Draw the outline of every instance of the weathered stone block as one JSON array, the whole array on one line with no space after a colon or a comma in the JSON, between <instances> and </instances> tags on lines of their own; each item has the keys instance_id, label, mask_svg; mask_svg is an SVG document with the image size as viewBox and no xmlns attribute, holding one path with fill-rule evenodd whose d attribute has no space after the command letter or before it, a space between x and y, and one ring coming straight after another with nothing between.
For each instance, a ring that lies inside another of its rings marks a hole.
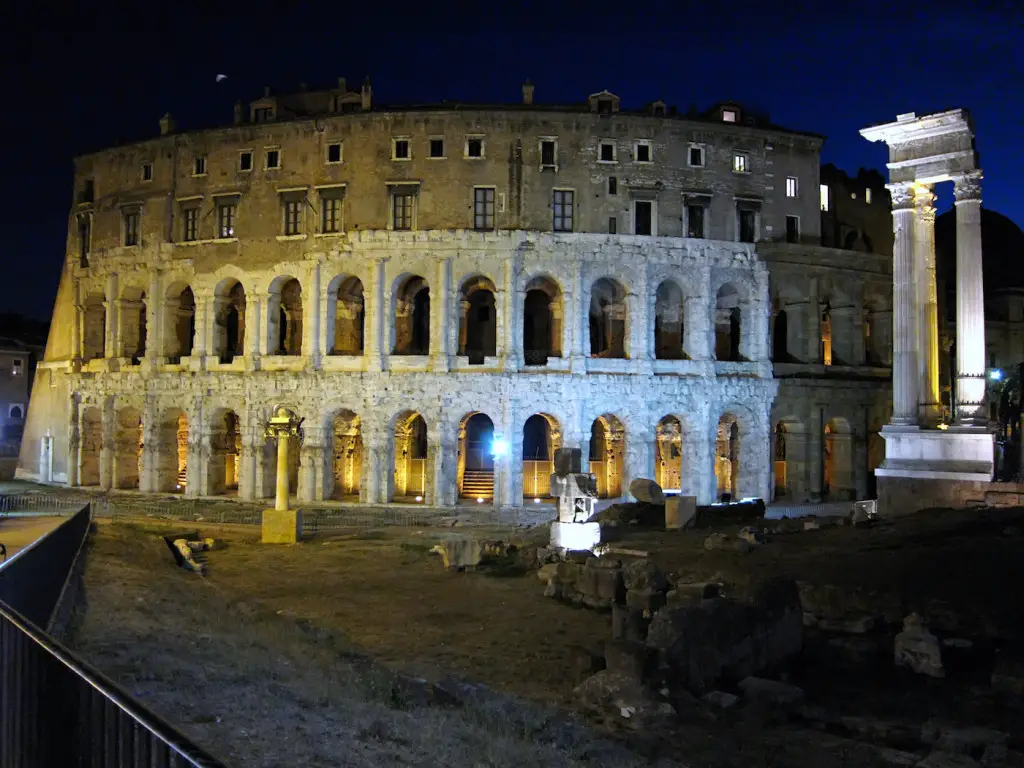
<instances>
[{"instance_id":1,"label":"weathered stone block","mask_svg":"<svg viewBox=\"0 0 1024 768\"><path fill-rule=\"evenodd\" d=\"M697 510L696 497L688 496L670 496L665 499L665 527L669 530L676 530L691 527L695 524Z\"/></svg>"},{"instance_id":2,"label":"weathered stone block","mask_svg":"<svg viewBox=\"0 0 1024 768\"><path fill-rule=\"evenodd\" d=\"M261 529L261 539L264 544L295 544L300 540L302 529L302 512L298 510L287 510L281 511L274 509L265 509L262 514Z\"/></svg>"},{"instance_id":3,"label":"weathered stone block","mask_svg":"<svg viewBox=\"0 0 1024 768\"><path fill-rule=\"evenodd\" d=\"M611 672L640 681L646 680L652 668L652 650L641 642L625 640L612 640L605 643L604 656L606 669Z\"/></svg>"},{"instance_id":4,"label":"weathered stone block","mask_svg":"<svg viewBox=\"0 0 1024 768\"><path fill-rule=\"evenodd\" d=\"M665 593L638 589L631 589L626 591L626 603L627 607L633 610L641 611L646 615L651 615L664 606L666 602Z\"/></svg>"}]
</instances>

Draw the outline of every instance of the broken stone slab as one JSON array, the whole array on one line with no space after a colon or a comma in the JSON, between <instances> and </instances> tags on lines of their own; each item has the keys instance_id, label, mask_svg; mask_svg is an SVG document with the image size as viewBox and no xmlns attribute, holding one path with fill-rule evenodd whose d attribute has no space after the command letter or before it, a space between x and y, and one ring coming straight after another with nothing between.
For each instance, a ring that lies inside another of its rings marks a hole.
<instances>
[{"instance_id":1,"label":"broken stone slab","mask_svg":"<svg viewBox=\"0 0 1024 768\"><path fill-rule=\"evenodd\" d=\"M671 496L665 498L665 529L670 530L677 530L695 526L697 511L696 497L690 496Z\"/></svg>"},{"instance_id":2,"label":"broken stone slab","mask_svg":"<svg viewBox=\"0 0 1024 768\"><path fill-rule=\"evenodd\" d=\"M746 526L739 531L738 538L747 542L752 546L756 546L764 542L764 537L761 531L752 526Z\"/></svg>"},{"instance_id":3,"label":"broken stone slab","mask_svg":"<svg viewBox=\"0 0 1024 768\"><path fill-rule=\"evenodd\" d=\"M648 560L637 560L625 564L623 568L623 577L626 589L659 592L667 591L669 585L666 577L657 565Z\"/></svg>"},{"instance_id":4,"label":"broken stone slab","mask_svg":"<svg viewBox=\"0 0 1024 768\"><path fill-rule=\"evenodd\" d=\"M543 565L537 572L538 579L545 583L548 583L557 575L558 567L557 563L548 563L550 564Z\"/></svg>"},{"instance_id":5,"label":"broken stone slab","mask_svg":"<svg viewBox=\"0 0 1024 768\"><path fill-rule=\"evenodd\" d=\"M665 497L661 486L653 480L644 478L637 478L630 483L629 492L637 501L648 504L657 505L663 505L665 502Z\"/></svg>"},{"instance_id":6,"label":"broken stone slab","mask_svg":"<svg viewBox=\"0 0 1024 768\"><path fill-rule=\"evenodd\" d=\"M666 602L665 592L637 589L629 589L626 593L626 604L628 608L641 611L643 615L648 617L661 608L665 606Z\"/></svg>"},{"instance_id":7,"label":"broken stone slab","mask_svg":"<svg viewBox=\"0 0 1024 768\"><path fill-rule=\"evenodd\" d=\"M442 542L440 551L444 568L451 570L460 570L468 568L475 568L481 562L483 555L483 548L478 540L471 538L461 538L457 539L448 539Z\"/></svg>"},{"instance_id":8,"label":"broken stone slab","mask_svg":"<svg viewBox=\"0 0 1024 768\"><path fill-rule=\"evenodd\" d=\"M605 642L604 653L605 668L613 673L633 678L639 681L645 681L649 678L654 666L652 662L656 660L651 649L641 642L625 640L613 640Z\"/></svg>"},{"instance_id":9,"label":"broken stone slab","mask_svg":"<svg viewBox=\"0 0 1024 768\"><path fill-rule=\"evenodd\" d=\"M645 641L647 634L647 623L644 618L642 611L629 608L617 603L612 605L612 636L614 640Z\"/></svg>"},{"instance_id":10,"label":"broken stone slab","mask_svg":"<svg viewBox=\"0 0 1024 768\"><path fill-rule=\"evenodd\" d=\"M644 730L670 726L676 719L675 709L669 704L661 700L648 688L632 677L604 670L590 677L574 690L574 695L584 710L603 715L611 715L633 727Z\"/></svg>"},{"instance_id":11,"label":"broken stone slab","mask_svg":"<svg viewBox=\"0 0 1024 768\"><path fill-rule=\"evenodd\" d=\"M712 551L727 551L748 552L755 546L743 539L735 538L721 532L716 532L709 535L705 540L703 545L705 550Z\"/></svg>"},{"instance_id":12,"label":"broken stone slab","mask_svg":"<svg viewBox=\"0 0 1024 768\"><path fill-rule=\"evenodd\" d=\"M716 690L708 693L702 697L702 701L714 707L721 709L730 709L738 703L739 697L730 693Z\"/></svg>"},{"instance_id":13,"label":"broken stone slab","mask_svg":"<svg viewBox=\"0 0 1024 768\"><path fill-rule=\"evenodd\" d=\"M805 694L802 688L778 681L751 676L741 680L738 686L746 699L756 702L768 703L781 706L798 705L803 701Z\"/></svg>"},{"instance_id":14,"label":"broken stone slab","mask_svg":"<svg viewBox=\"0 0 1024 768\"><path fill-rule=\"evenodd\" d=\"M941 647L937 638L924 626L922 617L917 614L911 614L904 621L904 630L897 635L894 642L894 661L896 665L910 669L916 673L938 678L946 676L941 659Z\"/></svg>"}]
</instances>

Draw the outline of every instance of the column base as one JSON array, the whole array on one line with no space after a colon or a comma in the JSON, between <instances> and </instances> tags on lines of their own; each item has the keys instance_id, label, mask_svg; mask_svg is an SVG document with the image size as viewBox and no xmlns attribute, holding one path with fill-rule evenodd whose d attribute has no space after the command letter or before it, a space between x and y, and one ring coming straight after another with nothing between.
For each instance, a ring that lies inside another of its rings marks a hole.
<instances>
[{"instance_id":1,"label":"column base","mask_svg":"<svg viewBox=\"0 0 1024 768\"><path fill-rule=\"evenodd\" d=\"M265 544L295 544L300 540L302 529L302 512L298 510L288 510L266 509L262 512L261 541Z\"/></svg>"},{"instance_id":2,"label":"column base","mask_svg":"<svg viewBox=\"0 0 1024 768\"><path fill-rule=\"evenodd\" d=\"M995 462L995 435L990 429L984 428L954 426L946 429L924 429L914 426L885 425L880 433L886 443L886 456L882 465L874 471L877 477L892 477L979 482L990 482L994 474Z\"/></svg>"}]
</instances>

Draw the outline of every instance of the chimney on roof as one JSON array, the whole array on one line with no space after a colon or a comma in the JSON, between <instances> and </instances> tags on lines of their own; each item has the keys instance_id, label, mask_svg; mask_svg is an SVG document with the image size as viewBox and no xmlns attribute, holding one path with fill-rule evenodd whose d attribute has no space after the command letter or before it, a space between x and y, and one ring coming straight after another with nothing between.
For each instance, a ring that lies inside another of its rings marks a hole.
<instances>
[{"instance_id":1,"label":"chimney on roof","mask_svg":"<svg viewBox=\"0 0 1024 768\"><path fill-rule=\"evenodd\" d=\"M534 96L534 86L528 78L522 86L523 104L526 105L532 105Z\"/></svg>"},{"instance_id":2,"label":"chimney on roof","mask_svg":"<svg viewBox=\"0 0 1024 768\"><path fill-rule=\"evenodd\" d=\"M361 93L361 106L364 111L368 111L371 109L372 99L372 89L369 75L367 76L362 86Z\"/></svg>"},{"instance_id":3,"label":"chimney on roof","mask_svg":"<svg viewBox=\"0 0 1024 768\"><path fill-rule=\"evenodd\" d=\"M243 105L241 101L236 101L234 105L233 120L235 125L240 125L243 121L244 112L243 111Z\"/></svg>"},{"instance_id":4,"label":"chimney on roof","mask_svg":"<svg viewBox=\"0 0 1024 768\"><path fill-rule=\"evenodd\" d=\"M167 135L176 129L176 123L172 115L168 112L159 120L160 132L161 135Z\"/></svg>"},{"instance_id":5,"label":"chimney on roof","mask_svg":"<svg viewBox=\"0 0 1024 768\"><path fill-rule=\"evenodd\" d=\"M347 86L347 82L345 77L338 77L338 89L344 93L348 92Z\"/></svg>"}]
</instances>

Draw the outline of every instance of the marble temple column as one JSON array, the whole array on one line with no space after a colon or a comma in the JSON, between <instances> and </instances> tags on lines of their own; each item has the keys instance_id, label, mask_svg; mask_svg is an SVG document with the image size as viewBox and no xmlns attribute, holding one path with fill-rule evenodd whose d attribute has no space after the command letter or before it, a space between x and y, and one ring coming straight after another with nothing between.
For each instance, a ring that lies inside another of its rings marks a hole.
<instances>
[{"instance_id":1,"label":"marble temple column","mask_svg":"<svg viewBox=\"0 0 1024 768\"><path fill-rule=\"evenodd\" d=\"M981 171L974 171L955 180L956 234L956 351L957 361L956 404L956 422L963 425L982 425L988 422L984 411L986 363L981 225Z\"/></svg>"},{"instance_id":2,"label":"marble temple column","mask_svg":"<svg viewBox=\"0 0 1024 768\"><path fill-rule=\"evenodd\" d=\"M915 210L912 183L894 183L887 185L892 197L894 235L893 288L893 410L891 421L892 425L913 426L918 424L918 386L919 378L916 327L917 308L915 298L914 261Z\"/></svg>"},{"instance_id":3,"label":"marble temple column","mask_svg":"<svg viewBox=\"0 0 1024 768\"><path fill-rule=\"evenodd\" d=\"M914 185L915 216L914 245L918 330L918 366L920 386L918 415L921 426L936 427L941 420L941 404L939 386L939 357L937 291L936 285L934 228L935 220L934 195L930 186Z\"/></svg>"}]
</instances>

